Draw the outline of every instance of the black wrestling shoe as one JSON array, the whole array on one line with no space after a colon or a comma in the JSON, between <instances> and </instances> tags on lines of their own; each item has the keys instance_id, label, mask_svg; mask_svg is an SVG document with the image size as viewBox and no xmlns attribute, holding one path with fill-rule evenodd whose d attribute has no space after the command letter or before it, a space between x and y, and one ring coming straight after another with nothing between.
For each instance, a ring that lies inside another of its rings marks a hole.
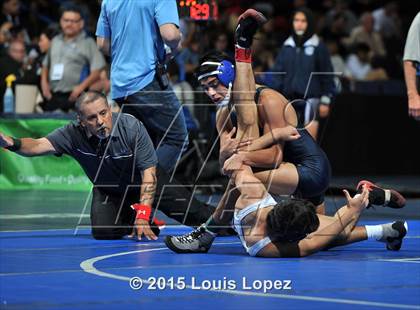
<instances>
[{"instance_id":1,"label":"black wrestling shoe","mask_svg":"<svg viewBox=\"0 0 420 310\"><path fill-rule=\"evenodd\" d=\"M207 253L211 246L213 241L216 235L207 230L203 224L195 230L187 234L180 236L167 236L165 239L165 243L168 248L177 253Z\"/></svg>"},{"instance_id":2,"label":"black wrestling shoe","mask_svg":"<svg viewBox=\"0 0 420 310\"><path fill-rule=\"evenodd\" d=\"M399 251L402 245L402 242L408 231L408 227L407 222L400 221L396 221L396 222L385 224L382 225L383 231L383 237L378 241L385 242L387 250L395 251Z\"/></svg>"},{"instance_id":3,"label":"black wrestling shoe","mask_svg":"<svg viewBox=\"0 0 420 310\"><path fill-rule=\"evenodd\" d=\"M267 22L267 18L261 13L253 9L247 9L243 14L239 16L238 21L239 21L237 27L235 31L235 45L244 48L250 48L252 44L253 38L259 27L263 24Z\"/></svg>"},{"instance_id":4,"label":"black wrestling shoe","mask_svg":"<svg viewBox=\"0 0 420 310\"><path fill-rule=\"evenodd\" d=\"M382 206L397 209L403 208L405 206L406 200L400 193L392 189L384 189L380 187L369 181L363 180L358 183L357 188L357 193L361 193L363 189L363 186L366 186L369 191L369 204L367 208L371 207L373 205Z\"/></svg>"}]
</instances>

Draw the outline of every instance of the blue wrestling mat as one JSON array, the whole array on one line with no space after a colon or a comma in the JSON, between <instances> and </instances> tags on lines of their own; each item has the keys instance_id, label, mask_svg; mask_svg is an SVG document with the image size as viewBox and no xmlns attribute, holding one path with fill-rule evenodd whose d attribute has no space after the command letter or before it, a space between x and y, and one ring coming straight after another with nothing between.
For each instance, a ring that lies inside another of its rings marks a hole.
<instances>
[{"instance_id":1,"label":"blue wrestling mat","mask_svg":"<svg viewBox=\"0 0 420 310\"><path fill-rule=\"evenodd\" d=\"M377 309L383 308L406 309L420 309L420 219L408 219L409 233L400 252L388 252L383 243L367 241L322 252L307 258L279 259L254 258L247 255L236 237L222 237L217 239L208 254L174 254L164 246L163 239L165 234L179 234L190 230L184 226L167 227L157 242L137 242L130 240L98 241L91 238L89 229L69 229L5 231L3 223L16 221L13 217L2 212L2 231L0 235L0 300L2 309L167 309L175 308L190 309L352 309L356 308ZM389 218L385 220L367 218L360 224L389 222Z\"/></svg>"}]
</instances>

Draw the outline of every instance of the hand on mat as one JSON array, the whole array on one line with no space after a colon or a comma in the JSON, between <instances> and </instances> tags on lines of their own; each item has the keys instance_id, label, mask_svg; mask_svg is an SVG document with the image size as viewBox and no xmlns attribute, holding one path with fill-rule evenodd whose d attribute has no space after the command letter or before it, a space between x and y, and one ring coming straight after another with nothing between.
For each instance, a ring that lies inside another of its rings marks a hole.
<instances>
[{"instance_id":1,"label":"hand on mat","mask_svg":"<svg viewBox=\"0 0 420 310\"><path fill-rule=\"evenodd\" d=\"M241 154L235 154L226 160L223 167L222 172L225 175L230 175L234 172L238 170L242 167L244 160L244 156Z\"/></svg>"},{"instance_id":2,"label":"hand on mat","mask_svg":"<svg viewBox=\"0 0 420 310\"><path fill-rule=\"evenodd\" d=\"M347 200L347 207L356 211L356 212L360 212L368 206L369 202L369 191L365 185L363 189L362 193L356 195L352 198L347 190L343 190Z\"/></svg>"},{"instance_id":3,"label":"hand on mat","mask_svg":"<svg viewBox=\"0 0 420 310\"><path fill-rule=\"evenodd\" d=\"M132 234L129 235L130 238L136 238L137 236L137 240L141 240L143 233L145 237L149 240L156 240L158 239L151 229L149 222L145 220L141 219L136 219L135 225L133 228Z\"/></svg>"},{"instance_id":4,"label":"hand on mat","mask_svg":"<svg viewBox=\"0 0 420 310\"><path fill-rule=\"evenodd\" d=\"M235 135L236 131L236 127L233 127L233 128L229 133L225 134L221 137L221 148L220 150L221 154L224 158L228 158L239 151L239 150L243 150L246 151L248 146L250 145L252 141L250 140L244 140L242 141L232 137Z\"/></svg>"},{"instance_id":5,"label":"hand on mat","mask_svg":"<svg viewBox=\"0 0 420 310\"><path fill-rule=\"evenodd\" d=\"M13 144L13 143L12 139L11 139L5 135L1 133L0 134L0 147L2 148L10 146L14 145Z\"/></svg>"}]
</instances>

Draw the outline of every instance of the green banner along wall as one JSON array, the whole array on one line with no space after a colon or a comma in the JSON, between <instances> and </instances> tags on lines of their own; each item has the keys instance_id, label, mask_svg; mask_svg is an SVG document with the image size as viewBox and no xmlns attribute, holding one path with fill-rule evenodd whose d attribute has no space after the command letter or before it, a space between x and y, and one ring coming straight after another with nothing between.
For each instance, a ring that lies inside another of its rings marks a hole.
<instances>
[{"instance_id":1,"label":"green banner along wall","mask_svg":"<svg viewBox=\"0 0 420 310\"><path fill-rule=\"evenodd\" d=\"M53 155L29 158L23 157L2 148L0 150L0 190L10 190L35 189L62 190L89 191L92 185L77 162L68 156L57 157ZM0 119L0 132L15 137L21 138L25 137L38 138L46 136L51 131L68 123L70 120L46 119Z\"/></svg>"}]
</instances>

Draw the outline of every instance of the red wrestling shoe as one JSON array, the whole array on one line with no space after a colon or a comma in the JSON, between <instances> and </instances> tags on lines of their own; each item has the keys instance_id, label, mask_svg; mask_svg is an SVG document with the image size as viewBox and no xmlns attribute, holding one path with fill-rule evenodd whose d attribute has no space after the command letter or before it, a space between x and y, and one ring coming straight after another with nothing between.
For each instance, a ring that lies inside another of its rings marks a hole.
<instances>
[{"instance_id":1,"label":"red wrestling shoe","mask_svg":"<svg viewBox=\"0 0 420 310\"><path fill-rule=\"evenodd\" d=\"M366 186L369 192L369 208L371 205L375 205L382 206L397 209L403 208L405 206L406 200L400 193L395 190L391 189L384 189L367 180L363 180L358 183L357 188L357 192L359 193L363 190L363 186Z\"/></svg>"}]
</instances>

